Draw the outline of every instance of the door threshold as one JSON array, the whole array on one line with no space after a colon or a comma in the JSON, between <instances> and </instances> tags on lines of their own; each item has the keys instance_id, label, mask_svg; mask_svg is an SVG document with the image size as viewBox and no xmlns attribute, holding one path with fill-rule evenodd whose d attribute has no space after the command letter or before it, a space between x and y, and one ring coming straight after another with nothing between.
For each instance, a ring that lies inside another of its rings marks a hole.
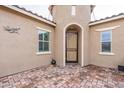
<instances>
[{"instance_id":1,"label":"door threshold","mask_svg":"<svg viewBox=\"0 0 124 93\"><path fill-rule=\"evenodd\" d=\"M79 64L77 63L65 63L68 64Z\"/></svg>"}]
</instances>

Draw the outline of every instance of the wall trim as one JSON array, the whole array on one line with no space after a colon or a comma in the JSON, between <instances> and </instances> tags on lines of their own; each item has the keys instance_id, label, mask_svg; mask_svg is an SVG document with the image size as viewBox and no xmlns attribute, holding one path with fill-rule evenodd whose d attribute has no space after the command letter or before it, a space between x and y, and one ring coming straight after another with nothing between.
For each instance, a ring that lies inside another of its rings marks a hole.
<instances>
[{"instance_id":1,"label":"wall trim","mask_svg":"<svg viewBox=\"0 0 124 93\"><path fill-rule=\"evenodd\" d=\"M112 52L111 53L105 52L99 52L100 55L112 56L116 55Z\"/></svg>"},{"instance_id":2,"label":"wall trim","mask_svg":"<svg viewBox=\"0 0 124 93\"><path fill-rule=\"evenodd\" d=\"M35 54L39 55L42 55L51 54L51 51L47 51L49 52L38 52Z\"/></svg>"},{"instance_id":3,"label":"wall trim","mask_svg":"<svg viewBox=\"0 0 124 93\"><path fill-rule=\"evenodd\" d=\"M36 29L43 30L47 32L53 32L50 30L39 27L36 27Z\"/></svg>"},{"instance_id":4,"label":"wall trim","mask_svg":"<svg viewBox=\"0 0 124 93\"><path fill-rule=\"evenodd\" d=\"M115 25L117 26L107 27L94 30L96 31L101 31L112 30L120 27L120 25Z\"/></svg>"}]
</instances>

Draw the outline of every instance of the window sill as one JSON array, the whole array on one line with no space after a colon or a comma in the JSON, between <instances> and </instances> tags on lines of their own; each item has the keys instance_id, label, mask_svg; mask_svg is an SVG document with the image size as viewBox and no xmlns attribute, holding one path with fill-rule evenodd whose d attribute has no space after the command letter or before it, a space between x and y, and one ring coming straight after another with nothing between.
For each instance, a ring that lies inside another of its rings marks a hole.
<instances>
[{"instance_id":1,"label":"window sill","mask_svg":"<svg viewBox=\"0 0 124 93\"><path fill-rule=\"evenodd\" d=\"M103 55L111 55L109 56L116 55L114 53L110 52L111 53L105 52L101 52L98 54Z\"/></svg>"},{"instance_id":2,"label":"window sill","mask_svg":"<svg viewBox=\"0 0 124 93\"><path fill-rule=\"evenodd\" d=\"M50 50L49 52L38 52L35 54L40 55L51 54Z\"/></svg>"}]
</instances>

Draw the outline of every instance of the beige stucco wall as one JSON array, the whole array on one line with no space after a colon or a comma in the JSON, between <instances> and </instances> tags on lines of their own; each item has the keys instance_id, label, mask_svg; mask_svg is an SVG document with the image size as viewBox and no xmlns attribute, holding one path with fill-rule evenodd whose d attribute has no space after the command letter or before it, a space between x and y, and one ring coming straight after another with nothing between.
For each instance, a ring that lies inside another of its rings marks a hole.
<instances>
[{"instance_id":1,"label":"beige stucco wall","mask_svg":"<svg viewBox=\"0 0 124 93\"><path fill-rule=\"evenodd\" d=\"M113 68L117 68L118 64L124 64L124 51L123 53L124 47L124 19L120 19L120 20L113 21L101 24L95 25L90 27L90 63L93 64L101 66L109 67ZM98 29L105 28L109 27L118 26L120 25L121 26L117 28L112 30L112 53L113 51L114 55L103 55L99 54L100 50L100 32L95 30Z\"/></svg>"},{"instance_id":2,"label":"beige stucco wall","mask_svg":"<svg viewBox=\"0 0 124 93\"><path fill-rule=\"evenodd\" d=\"M81 47L82 49L84 46L84 52L81 58L85 58L83 59L82 59L84 63L84 65L88 64L89 60L88 55L89 50L88 52L88 45L89 41L88 43L89 35L89 28L88 24L90 20L90 6L86 5L82 5L76 6L76 15L74 16L71 15L71 5L57 5L53 7L53 12L52 10L53 18L53 19L56 23L55 33L56 41L55 41L56 43L55 58L58 64L58 65L63 66L64 58L63 60L64 56L63 54L65 53L64 51L64 47L65 47L63 43L61 42L64 42L65 38L64 40L64 31L65 27L68 27L66 26L72 23L73 25L73 23L81 26L82 28L82 32L83 30L84 35L82 36L84 40L83 39L83 44L81 44L81 46L79 50L82 51Z\"/></svg>"},{"instance_id":3,"label":"beige stucco wall","mask_svg":"<svg viewBox=\"0 0 124 93\"><path fill-rule=\"evenodd\" d=\"M33 68L41 66L50 64L51 58L53 58L57 61L57 65L64 66L63 61L64 63L64 47L65 47L63 43L65 39L64 38L64 32L65 28L69 26L70 24L74 24L82 28L82 31L79 31L79 36L78 40L79 45L78 48L79 61L83 60L83 66L90 64L93 64L101 66L116 68L118 64L124 64L124 55L123 51L124 47L124 41L123 37L124 32L123 29L124 23L124 19L122 19L115 21L99 24L92 26L89 27L90 17L90 6L86 5L84 5L76 6L76 14L75 16L71 16L71 6L67 5L61 6L63 5L57 5L59 6L54 6L53 11L53 18L56 23L56 27L47 24L37 20L14 11L9 9L2 6L0 6L0 77L6 75L15 73ZM121 26L117 28L112 30L112 51L115 55L103 55L99 54L100 50L100 32L95 30L97 29L106 28L116 26L117 26L119 25ZM50 54L45 54L37 55L38 43L38 34L37 27L40 27L51 31L51 49L52 53ZM18 33L10 33L4 30L3 26L7 26L7 25L11 27L15 27L19 26L21 28ZM81 54L82 51L82 56Z\"/></svg>"},{"instance_id":4,"label":"beige stucco wall","mask_svg":"<svg viewBox=\"0 0 124 93\"><path fill-rule=\"evenodd\" d=\"M16 73L22 71L33 68L41 66L50 64L51 58L54 58L54 27L51 26L42 22L29 17L14 11L3 7L4 6L0 6L0 77L3 76L10 74ZM36 27L40 27L51 31L51 41L52 39L51 48L52 52L51 54L37 55L38 43L38 32L36 28ZM7 25L11 27L15 27L19 26L21 28L19 31L19 33L10 33L4 30L3 26L7 26Z\"/></svg>"}]
</instances>

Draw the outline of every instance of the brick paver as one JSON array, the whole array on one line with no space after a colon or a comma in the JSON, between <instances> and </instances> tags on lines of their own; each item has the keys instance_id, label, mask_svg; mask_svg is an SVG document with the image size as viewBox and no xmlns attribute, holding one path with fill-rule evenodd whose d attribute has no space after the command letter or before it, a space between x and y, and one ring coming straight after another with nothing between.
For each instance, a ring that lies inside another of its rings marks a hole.
<instances>
[{"instance_id":1,"label":"brick paver","mask_svg":"<svg viewBox=\"0 0 124 93\"><path fill-rule=\"evenodd\" d=\"M93 65L89 65L85 67L80 67L80 65L74 64L68 64L64 67L63 68L58 66L54 67L50 65L50 66L39 67L37 68L26 71L12 75L0 78L0 87L3 88L10 88L14 87L19 88L55 88L109 88L120 87L124 87L124 79L123 72L119 72L116 70L103 67L101 67Z\"/></svg>"}]
</instances>

